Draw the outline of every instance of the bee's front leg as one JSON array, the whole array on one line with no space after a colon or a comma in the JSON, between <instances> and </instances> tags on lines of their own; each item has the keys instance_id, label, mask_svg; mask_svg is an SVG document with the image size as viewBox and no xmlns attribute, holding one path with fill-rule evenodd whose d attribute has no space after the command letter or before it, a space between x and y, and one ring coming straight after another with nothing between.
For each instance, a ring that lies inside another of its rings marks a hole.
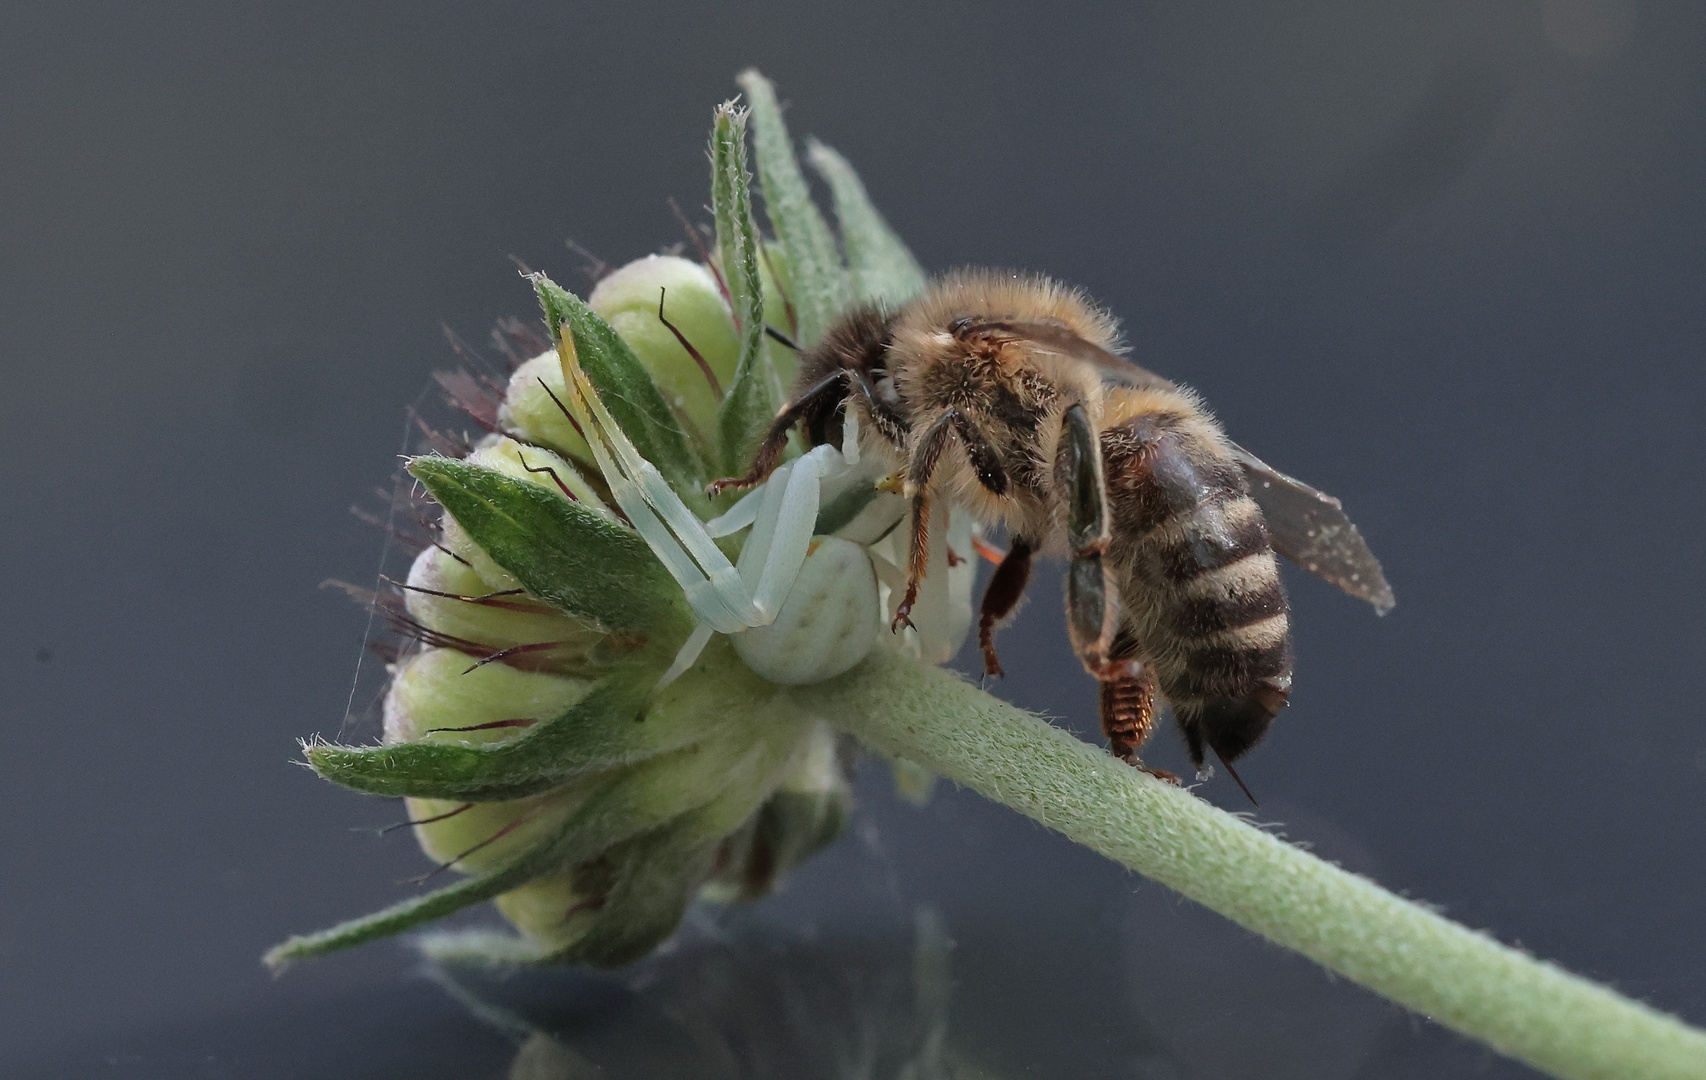
<instances>
[{"instance_id":1,"label":"bee's front leg","mask_svg":"<svg viewBox=\"0 0 1706 1080\"><path fill-rule=\"evenodd\" d=\"M756 449L749 471L742 476L719 479L708 485L707 493L714 497L725 490L750 488L762 483L781 463L793 426L832 406L844 392L844 372L836 371L802 393L778 411Z\"/></svg>"},{"instance_id":2,"label":"bee's front leg","mask_svg":"<svg viewBox=\"0 0 1706 1080\"><path fill-rule=\"evenodd\" d=\"M917 439L912 446L903 489L911 504L910 523L911 527L907 565L907 582L903 598L896 610L890 631L898 633L902 627L911 626L910 613L916 601L920 583L927 570L929 558L930 481L954 431L955 410L949 409L936 418Z\"/></svg>"}]
</instances>

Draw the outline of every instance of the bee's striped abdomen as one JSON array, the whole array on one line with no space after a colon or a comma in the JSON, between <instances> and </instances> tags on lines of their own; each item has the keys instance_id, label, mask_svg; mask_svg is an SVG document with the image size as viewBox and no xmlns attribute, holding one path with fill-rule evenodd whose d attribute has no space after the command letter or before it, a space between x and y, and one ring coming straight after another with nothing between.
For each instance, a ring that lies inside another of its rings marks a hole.
<instances>
[{"instance_id":1,"label":"bee's striped abdomen","mask_svg":"<svg viewBox=\"0 0 1706 1080\"><path fill-rule=\"evenodd\" d=\"M1260 509L1250 497L1242 471L1219 447L1217 430L1193 411L1143 414L1101 433L1107 487L1114 514L1115 562L1122 570L1121 591L1127 624L1186 735L1193 761L1201 765L1205 744L1230 761L1256 743L1287 699L1292 661L1286 600Z\"/></svg>"}]
</instances>

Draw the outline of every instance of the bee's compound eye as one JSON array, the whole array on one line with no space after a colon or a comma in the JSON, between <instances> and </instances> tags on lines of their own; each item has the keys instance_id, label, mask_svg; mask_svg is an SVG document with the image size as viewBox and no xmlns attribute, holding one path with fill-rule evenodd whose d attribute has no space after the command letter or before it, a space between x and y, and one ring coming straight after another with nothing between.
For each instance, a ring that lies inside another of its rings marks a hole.
<instances>
[{"instance_id":1,"label":"bee's compound eye","mask_svg":"<svg viewBox=\"0 0 1706 1080\"><path fill-rule=\"evenodd\" d=\"M732 642L737 653L756 674L772 682L791 686L815 683L843 674L866 657L875 643L882 621L875 575L866 551L859 545L836 537L817 537L774 623L732 635Z\"/></svg>"}]
</instances>

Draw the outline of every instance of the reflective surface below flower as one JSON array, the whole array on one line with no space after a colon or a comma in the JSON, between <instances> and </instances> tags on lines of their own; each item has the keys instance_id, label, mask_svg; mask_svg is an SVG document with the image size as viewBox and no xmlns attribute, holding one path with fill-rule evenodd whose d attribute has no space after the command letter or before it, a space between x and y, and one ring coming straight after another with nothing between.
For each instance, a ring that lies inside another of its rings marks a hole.
<instances>
[{"instance_id":1,"label":"reflective surface below flower","mask_svg":"<svg viewBox=\"0 0 1706 1080\"><path fill-rule=\"evenodd\" d=\"M79 1075L106 1067L128 1077L276 1077L407 1073L427 1079L686 1076L773 1078L1066 1076L1309 1080L1452 1075L1497 1065L1483 1052L1247 935L1217 934L1215 917L971 795L943 790L925 812L894 797L886 769L868 767L857 788L862 808L846 841L798 871L782 893L739 909L701 906L670 948L619 973L566 969L489 974L465 963L435 970L406 947L385 944L338 961L336 978L311 964L278 983L266 1007L217 1011L81 1046L36 1051L20 1075ZM1355 839L1307 821L1322 853L1357 869L1373 869Z\"/></svg>"}]
</instances>

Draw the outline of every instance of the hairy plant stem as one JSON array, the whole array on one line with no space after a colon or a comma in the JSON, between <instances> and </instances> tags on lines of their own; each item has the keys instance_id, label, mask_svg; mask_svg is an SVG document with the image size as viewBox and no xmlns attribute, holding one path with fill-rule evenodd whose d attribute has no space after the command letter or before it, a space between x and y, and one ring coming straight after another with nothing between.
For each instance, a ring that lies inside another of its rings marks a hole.
<instances>
[{"instance_id":1,"label":"hairy plant stem","mask_svg":"<svg viewBox=\"0 0 1706 1080\"><path fill-rule=\"evenodd\" d=\"M798 692L803 705L881 753L908 759L995 800L1412 1010L1530 1065L1569 1080L1675 1080L1706 1078L1706 1032L1508 947L1293 846L1190 794L1131 768L1089 744L946 673L881 649L848 675Z\"/></svg>"}]
</instances>

